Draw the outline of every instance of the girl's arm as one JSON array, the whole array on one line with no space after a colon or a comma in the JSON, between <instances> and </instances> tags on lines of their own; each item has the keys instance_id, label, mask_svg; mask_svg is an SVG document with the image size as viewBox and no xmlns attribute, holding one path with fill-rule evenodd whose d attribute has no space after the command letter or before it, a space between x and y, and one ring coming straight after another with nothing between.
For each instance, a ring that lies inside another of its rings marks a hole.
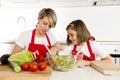
<instances>
[{"instance_id":1,"label":"girl's arm","mask_svg":"<svg viewBox=\"0 0 120 80\"><path fill-rule=\"evenodd\" d=\"M101 61L107 62L114 63L114 61L110 55L107 55L106 57L100 60L97 60L98 62ZM88 66L94 61L82 60L79 65L78 67L81 67Z\"/></svg>"}]
</instances>

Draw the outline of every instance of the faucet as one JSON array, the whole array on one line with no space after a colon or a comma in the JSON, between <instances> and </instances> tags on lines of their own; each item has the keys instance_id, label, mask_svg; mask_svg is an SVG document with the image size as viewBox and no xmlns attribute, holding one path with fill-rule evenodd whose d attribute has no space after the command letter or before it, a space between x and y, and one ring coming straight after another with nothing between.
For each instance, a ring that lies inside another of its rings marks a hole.
<instances>
[{"instance_id":1,"label":"faucet","mask_svg":"<svg viewBox=\"0 0 120 80\"><path fill-rule=\"evenodd\" d=\"M18 24L21 19L24 21L25 25L25 31L26 29L26 20L23 16L19 16L17 22Z\"/></svg>"}]
</instances>

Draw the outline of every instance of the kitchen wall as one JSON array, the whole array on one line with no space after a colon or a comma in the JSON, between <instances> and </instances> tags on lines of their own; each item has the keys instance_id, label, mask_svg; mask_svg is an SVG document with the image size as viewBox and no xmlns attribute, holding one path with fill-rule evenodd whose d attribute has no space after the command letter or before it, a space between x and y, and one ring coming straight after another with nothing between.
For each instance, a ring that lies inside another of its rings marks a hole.
<instances>
[{"instance_id":1,"label":"kitchen wall","mask_svg":"<svg viewBox=\"0 0 120 80\"><path fill-rule=\"evenodd\" d=\"M37 17L38 13L42 8L46 7L50 7L56 11L58 17L58 21L56 27L56 28L51 30L55 35L59 41L63 44L65 43L66 36L66 26L73 20L78 19L82 19L85 23L93 36L95 36L97 42L98 42L109 51L113 53L114 53L115 50L119 51L120 49L120 39L119 35L120 33L119 29L120 23L120 6L77 6L67 6L61 5L63 6L58 5L52 6L35 6L29 5L25 6L26 3L25 2L22 6L21 4L18 5L14 3L14 5L12 4L5 5L1 5L0 10L0 49L0 55L7 53L10 53L14 45L14 41L17 39L21 32L27 30L34 29L37 22Z\"/></svg>"}]
</instances>

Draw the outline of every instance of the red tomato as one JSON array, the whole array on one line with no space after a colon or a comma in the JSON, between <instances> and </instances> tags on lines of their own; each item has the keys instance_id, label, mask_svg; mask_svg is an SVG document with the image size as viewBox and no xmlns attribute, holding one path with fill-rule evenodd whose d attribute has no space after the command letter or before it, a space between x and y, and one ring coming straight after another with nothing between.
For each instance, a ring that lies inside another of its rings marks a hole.
<instances>
[{"instance_id":1,"label":"red tomato","mask_svg":"<svg viewBox=\"0 0 120 80\"><path fill-rule=\"evenodd\" d=\"M32 64L36 64L38 67L38 63L34 61L33 63L32 61Z\"/></svg>"},{"instance_id":2,"label":"red tomato","mask_svg":"<svg viewBox=\"0 0 120 80\"><path fill-rule=\"evenodd\" d=\"M24 71L28 71L29 69L29 64L31 63L23 63L21 66L22 70Z\"/></svg>"},{"instance_id":3,"label":"red tomato","mask_svg":"<svg viewBox=\"0 0 120 80\"><path fill-rule=\"evenodd\" d=\"M38 70L38 66L37 62L34 62L29 65L29 70L33 72L37 71Z\"/></svg>"},{"instance_id":4,"label":"red tomato","mask_svg":"<svg viewBox=\"0 0 120 80\"><path fill-rule=\"evenodd\" d=\"M46 69L47 67L47 63L45 62L40 62L39 66L39 70L42 71Z\"/></svg>"}]
</instances>

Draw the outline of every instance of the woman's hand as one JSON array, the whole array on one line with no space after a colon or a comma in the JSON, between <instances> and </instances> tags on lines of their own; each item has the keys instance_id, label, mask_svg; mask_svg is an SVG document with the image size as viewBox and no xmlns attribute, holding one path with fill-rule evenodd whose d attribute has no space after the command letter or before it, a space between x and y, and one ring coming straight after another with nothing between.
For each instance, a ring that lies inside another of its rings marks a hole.
<instances>
[{"instance_id":1,"label":"woman's hand","mask_svg":"<svg viewBox=\"0 0 120 80\"><path fill-rule=\"evenodd\" d=\"M51 49L50 47L50 52L53 54L57 54L58 52L57 48L56 47L52 47Z\"/></svg>"},{"instance_id":2,"label":"woman's hand","mask_svg":"<svg viewBox=\"0 0 120 80\"><path fill-rule=\"evenodd\" d=\"M52 46L55 47L58 51L63 50L63 49L59 42L57 42Z\"/></svg>"},{"instance_id":3,"label":"woman's hand","mask_svg":"<svg viewBox=\"0 0 120 80\"><path fill-rule=\"evenodd\" d=\"M39 55L39 53L37 49L36 51L32 53L34 59L37 59L36 55Z\"/></svg>"},{"instance_id":4,"label":"woman's hand","mask_svg":"<svg viewBox=\"0 0 120 80\"><path fill-rule=\"evenodd\" d=\"M63 50L62 45L61 47L60 43L56 42L51 49L50 48L51 53L56 54L60 51Z\"/></svg>"}]
</instances>

